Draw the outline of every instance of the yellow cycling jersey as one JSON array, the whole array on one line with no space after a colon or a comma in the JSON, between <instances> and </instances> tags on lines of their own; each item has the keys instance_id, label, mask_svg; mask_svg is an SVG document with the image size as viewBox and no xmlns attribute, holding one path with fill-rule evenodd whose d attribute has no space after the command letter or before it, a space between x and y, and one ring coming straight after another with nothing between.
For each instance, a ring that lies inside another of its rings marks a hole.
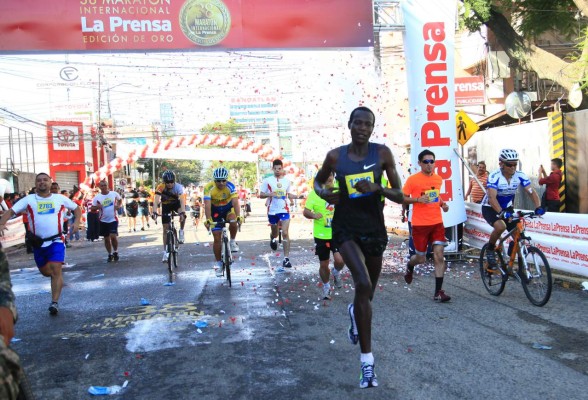
<instances>
[{"instance_id":1,"label":"yellow cycling jersey","mask_svg":"<svg viewBox=\"0 0 588 400\"><path fill-rule=\"evenodd\" d=\"M203 200L210 200L213 207L223 207L230 204L233 198L238 198L238 194L234 184L228 181L226 183L226 187L221 190L217 189L215 182L210 182L204 187L203 194Z\"/></svg>"}]
</instances>

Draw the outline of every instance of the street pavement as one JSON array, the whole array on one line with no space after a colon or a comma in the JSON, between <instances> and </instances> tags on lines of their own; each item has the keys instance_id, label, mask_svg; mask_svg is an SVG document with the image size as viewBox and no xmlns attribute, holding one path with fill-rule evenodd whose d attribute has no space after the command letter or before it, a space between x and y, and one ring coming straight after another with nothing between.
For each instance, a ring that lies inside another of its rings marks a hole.
<instances>
[{"instance_id":1,"label":"street pavement","mask_svg":"<svg viewBox=\"0 0 588 400\"><path fill-rule=\"evenodd\" d=\"M405 399L583 399L588 394L588 292L555 287L550 302L543 308L531 306L518 282L509 282L501 297L491 297L482 286L476 262L452 261L443 286L453 301L441 305L432 301L434 284L431 265L418 268L413 284L407 287L401 274L405 250L402 237L392 236L373 304L373 348L380 387L359 390L359 347L349 344L346 333L349 323L346 310L353 297L353 283L346 269L343 288L334 290L332 301L321 300L317 260L313 253L312 224L296 212L291 227L293 269L277 272L282 259L281 249L274 253L269 247L269 231L261 202L254 202L254 214L245 222L237 240L241 248L234 265L232 289L212 272L212 241L204 229L187 228L187 243L180 247L180 265L174 286L164 286L168 279L166 265L162 263L161 225L128 234L124 218L120 228L119 263L108 263L102 242L75 241L68 251L59 316L51 317L48 312L50 283L37 272L32 257L21 248L7 250L19 315L13 347L19 354L38 399L90 399L89 386L127 385L117 396L126 399ZM534 343L552 347L548 350L533 348Z\"/></svg>"}]
</instances>

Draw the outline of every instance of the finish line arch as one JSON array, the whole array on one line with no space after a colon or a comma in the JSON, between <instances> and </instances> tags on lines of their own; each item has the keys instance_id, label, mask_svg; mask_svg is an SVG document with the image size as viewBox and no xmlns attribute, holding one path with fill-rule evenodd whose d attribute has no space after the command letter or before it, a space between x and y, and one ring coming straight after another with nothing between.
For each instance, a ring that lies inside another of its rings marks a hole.
<instances>
[{"instance_id":1,"label":"finish line arch","mask_svg":"<svg viewBox=\"0 0 588 400\"><path fill-rule=\"evenodd\" d=\"M135 162L140 158L160 158L164 154L168 154L173 157L173 151L182 148L196 148L200 146L209 146L234 149L248 152L264 160L269 161L276 159L282 159L281 155L270 146L258 143L251 139L226 135L208 134L194 134L188 137L183 136L159 140L149 144L136 146L125 154L116 156L113 160L103 166L86 178L80 186L83 190L88 190L93 182L97 182L106 178L127 165ZM305 194L309 190L303 170L289 161L283 160L285 172L293 176L292 183L299 194Z\"/></svg>"}]
</instances>

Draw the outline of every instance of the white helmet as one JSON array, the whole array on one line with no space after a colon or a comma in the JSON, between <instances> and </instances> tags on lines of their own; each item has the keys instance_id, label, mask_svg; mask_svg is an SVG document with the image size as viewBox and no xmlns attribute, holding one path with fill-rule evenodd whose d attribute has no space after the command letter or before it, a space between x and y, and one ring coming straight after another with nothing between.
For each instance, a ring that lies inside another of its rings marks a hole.
<instances>
[{"instance_id":1,"label":"white helmet","mask_svg":"<svg viewBox=\"0 0 588 400\"><path fill-rule=\"evenodd\" d=\"M213 178L216 180L225 180L229 177L228 176L229 173L227 169L223 167L218 167L220 168L216 168L213 173Z\"/></svg>"},{"instance_id":2,"label":"white helmet","mask_svg":"<svg viewBox=\"0 0 588 400\"><path fill-rule=\"evenodd\" d=\"M504 149L500 151L499 160L502 161L517 161L519 160L519 156L517 151L513 149Z\"/></svg>"}]
</instances>

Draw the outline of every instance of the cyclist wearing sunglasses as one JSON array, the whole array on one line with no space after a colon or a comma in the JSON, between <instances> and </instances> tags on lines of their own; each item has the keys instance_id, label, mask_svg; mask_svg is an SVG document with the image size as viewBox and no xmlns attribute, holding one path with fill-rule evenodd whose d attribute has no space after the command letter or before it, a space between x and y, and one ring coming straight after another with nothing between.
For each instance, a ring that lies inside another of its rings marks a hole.
<instances>
[{"instance_id":1,"label":"cyclist wearing sunglasses","mask_svg":"<svg viewBox=\"0 0 588 400\"><path fill-rule=\"evenodd\" d=\"M234 184L228 180L229 171L223 167L218 167L213 172L213 182L209 182L204 188L203 192L204 206L206 220L205 225L207 229L211 229L214 238L213 251L215 256L216 262L214 266L217 276L222 276L221 243L222 226L216 223L221 220L229 222L230 246L232 252L239 252L239 247L235 240L237 235L238 227L242 222L242 218L240 215L240 209L238 193Z\"/></svg>"},{"instance_id":2,"label":"cyclist wearing sunglasses","mask_svg":"<svg viewBox=\"0 0 588 400\"><path fill-rule=\"evenodd\" d=\"M156 187L153 208L153 219L157 218L157 210L160 203L162 204L161 216L163 228L163 242L164 250L162 262L166 262L169 255L166 251L166 234L169 227L170 219L169 213L173 211L178 213L180 217L180 227L178 241L184 244L184 227L186 218L185 211L185 204L184 187L180 184L176 182L176 177L174 172L169 170L164 172L162 176L163 182Z\"/></svg>"},{"instance_id":3,"label":"cyclist wearing sunglasses","mask_svg":"<svg viewBox=\"0 0 588 400\"><path fill-rule=\"evenodd\" d=\"M542 215L546 212L540 206L540 200L536 192L531 186L531 182L525 173L517 170L519 158L518 151L511 149L504 149L500 152L499 159L499 169L491 173L488 178L487 185L487 192L482 201L482 213L485 220L494 228L490 236L489 245L487 252L487 258L490 268L497 268L495 245L498 240L506 229L511 230L515 226L510 220L514 211L514 198L519 187L523 187L535 206L535 214Z\"/></svg>"}]
</instances>

